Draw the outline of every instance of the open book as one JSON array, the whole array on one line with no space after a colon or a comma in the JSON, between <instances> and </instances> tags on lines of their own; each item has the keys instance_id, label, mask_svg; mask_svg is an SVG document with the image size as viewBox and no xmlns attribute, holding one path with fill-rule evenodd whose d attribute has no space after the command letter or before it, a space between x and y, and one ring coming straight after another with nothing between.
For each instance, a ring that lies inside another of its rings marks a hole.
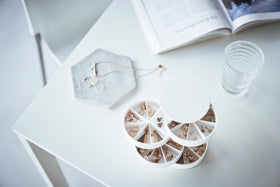
<instances>
[{"instance_id":1,"label":"open book","mask_svg":"<svg viewBox=\"0 0 280 187\"><path fill-rule=\"evenodd\" d=\"M210 38L235 33L250 26L266 22L280 20L280 0L132 0L140 23L143 31L153 53L156 54L187 45Z\"/></svg>"}]
</instances>

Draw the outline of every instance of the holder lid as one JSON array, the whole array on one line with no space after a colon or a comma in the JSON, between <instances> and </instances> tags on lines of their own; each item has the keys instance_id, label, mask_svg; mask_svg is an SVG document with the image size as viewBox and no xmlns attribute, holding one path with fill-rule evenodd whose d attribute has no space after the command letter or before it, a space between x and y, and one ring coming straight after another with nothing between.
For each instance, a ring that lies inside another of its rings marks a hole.
<instances>
[{"instance_id":1,"label":"holder lid","mask_svg":"<svg viewBox=\"0 0 280 187\"><path fill-rule=\"evenodd\" d=\"M204 84L196 80L192 79L182 80L172 82L163 88L161 92L159 100L160 106L165 115L171 119L177 122L184 123L189 123L194 122L202 118L207 112L209 108L210 102L210 97Z\"/></svg>"}]
</instances>

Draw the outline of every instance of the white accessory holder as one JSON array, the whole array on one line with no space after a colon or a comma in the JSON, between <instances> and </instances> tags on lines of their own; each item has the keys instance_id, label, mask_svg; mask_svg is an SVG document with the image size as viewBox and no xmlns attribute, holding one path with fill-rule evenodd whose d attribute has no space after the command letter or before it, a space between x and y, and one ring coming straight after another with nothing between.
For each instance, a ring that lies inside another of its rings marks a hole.
<instances>
[{"instance_id":1,"label":"white accessory holder","mask_svg":"<svg viewBox=\"0 0 280 187\"><path fill-rule=\"evenodd\" d=\"M125 132L128 138L135 147L136 152L140 159L151 166L162 168L172 166L179 169L186 169L191 168L199 164L203 160L208 148L208 140L214 133L216 123L208 121L215 121L216 117L212 105L210 105L208 112L202 119L192 123L178 123L169 119L164 115L156 101L148 100L139 102L131 106L125 114L124 122ZM187 135L185 139L180 137L184 132L184 126L188 126ZM172 128L169 127L171 122L176 123L176 126ZM156 142L154 136L159 136ZM148 112L147 108L151 108L151 112ZM201 150L196 152L197 149Z\"/></svg>"},{"instance_id":2,"label":"white accessory holder","mask_svg":"<svg viewBox=\"0 0 280 187\"><path fill-rule=\"evenodd\" d=\"M130 107L125 113L124 120L124 125L125 133L135 148L137 154L142 161L149 165L162 168L171 166L180 169L186 169L191 168L199 164L203 159L207 151L209 138L212 136L216 128L216 116L208 95L201 87L196 86L191 89L192 93L189 95L190 90L186 90L181 86L186 84L186 82L179 82L177 81L164 89L160 97L159 102L154 100L146 100L138 102ZM173 99L176 104L172 103ZM179 113L174 113L175 110ZM190 112L194 115L189 115ZM203 102L199 99L202 98ZM170 117L176 117L176 119Z\"/></svg>"}]
</instances>

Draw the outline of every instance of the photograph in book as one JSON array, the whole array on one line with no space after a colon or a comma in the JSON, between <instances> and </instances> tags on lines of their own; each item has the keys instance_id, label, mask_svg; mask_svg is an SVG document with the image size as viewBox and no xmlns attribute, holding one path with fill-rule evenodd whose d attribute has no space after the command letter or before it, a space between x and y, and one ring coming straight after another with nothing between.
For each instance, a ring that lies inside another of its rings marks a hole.
<instances>
[{"instance_id":1,"label":"photograph in book","mask_svg":"<svg viewBox=\"0 0 280 187\"><path fill-rule=\"evenodd\" d=\"M233 21L242 16L250 14L259 13L263 13L280 12L280 0L222 0L224 5L225 5L226 9L232 20Z\"/></svg>"}]
</instances>

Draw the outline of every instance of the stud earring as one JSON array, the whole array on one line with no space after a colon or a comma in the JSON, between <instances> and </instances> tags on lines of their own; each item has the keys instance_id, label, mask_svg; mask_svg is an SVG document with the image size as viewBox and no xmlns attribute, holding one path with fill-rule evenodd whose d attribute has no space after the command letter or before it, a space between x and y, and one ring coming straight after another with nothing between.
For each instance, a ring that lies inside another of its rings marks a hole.
<instances>
[{"instance_id":1,"label":"stud earring","mask_svg":"<svg viewBox=\"0 0 280 187\"><path fill-rule=\"evenodd\" d=\"M144 143L149 143L148 136L148 128L146 128L145 131Z\"/></svg>"}]
</instances>

